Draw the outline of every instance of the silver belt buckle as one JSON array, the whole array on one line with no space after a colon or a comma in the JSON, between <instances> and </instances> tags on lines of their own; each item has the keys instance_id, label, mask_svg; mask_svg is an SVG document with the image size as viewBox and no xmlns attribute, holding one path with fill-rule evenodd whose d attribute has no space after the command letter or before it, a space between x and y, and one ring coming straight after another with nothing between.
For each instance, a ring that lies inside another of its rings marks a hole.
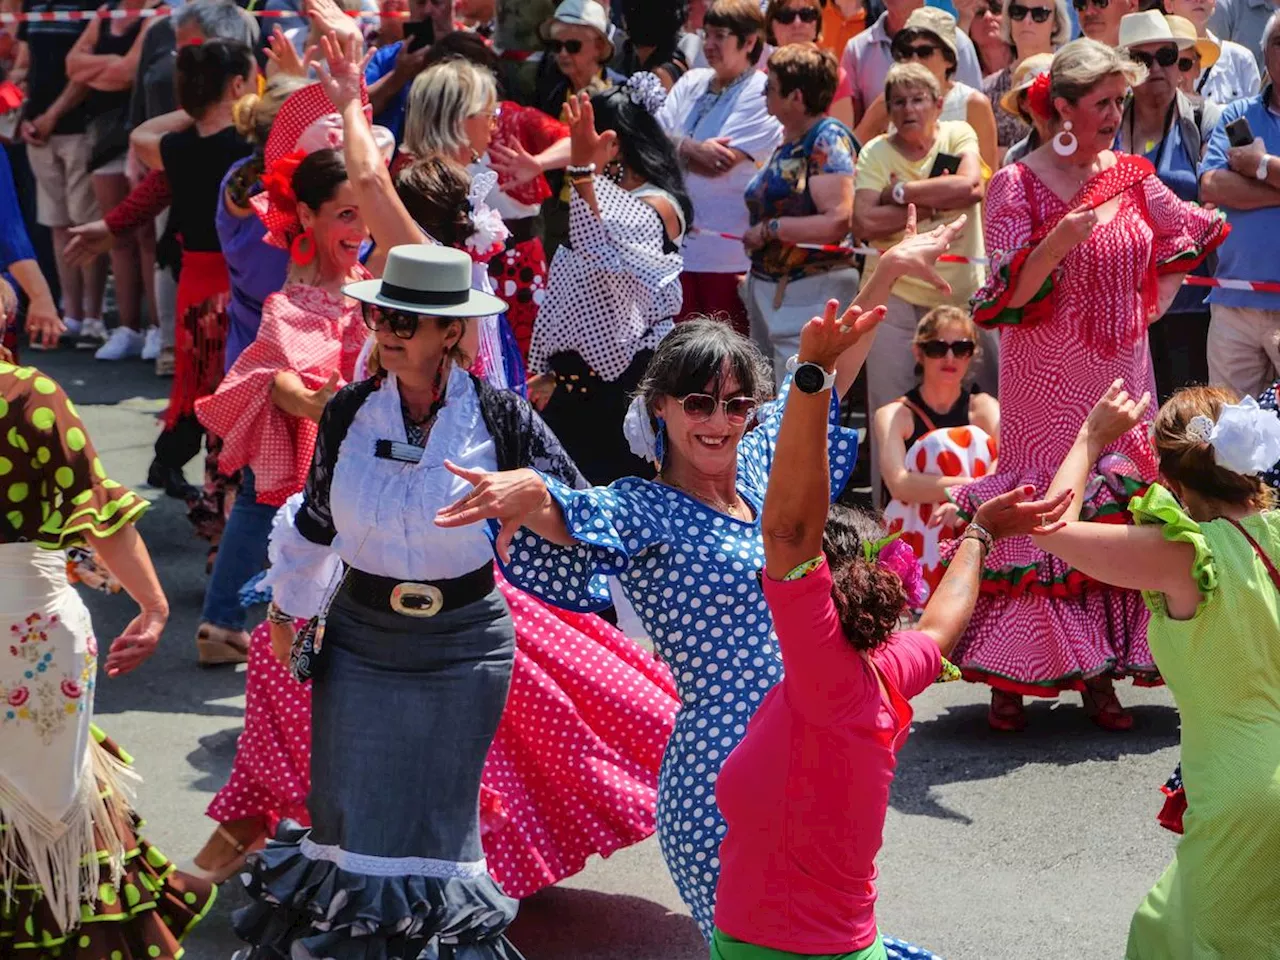
<instances>
[{"instance_id":1,"label":"silver belt buckle","mask_svg":"<svg viewBox=\"0 0 1280 960\"><path fill-rule=\"evenodd\" d=\"M426 618L435 616L443 608L443 595L441 590L434 585L412 582L401 582L394 587L390 596L390 606L396 612L407 617Z\"/></svg>"}]
</instances>

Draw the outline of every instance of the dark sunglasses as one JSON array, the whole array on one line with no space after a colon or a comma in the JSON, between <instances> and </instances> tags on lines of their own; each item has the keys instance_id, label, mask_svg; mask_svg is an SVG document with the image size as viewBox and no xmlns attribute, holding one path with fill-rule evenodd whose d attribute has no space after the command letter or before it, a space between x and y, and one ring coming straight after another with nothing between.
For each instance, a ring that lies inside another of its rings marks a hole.
<instances>
[{"instance_id":1,"label":"dark sunglasses","mask_svg":"<svg viewBox=\"0 0 1280 960\"><path fill-rule=\"evenodd\" d=\"M718 407L723 406L726 419L733 424L744 424L753 414L758 404L754 398L742 396L733 397L722 400L707 394L693 393L678 399L686 417L695 422L704 422L712 417Z\"/></svg>"},{"instance_id":2,"label":"dark sunglasses","mask_svg":"<svg viewBox=\"0 0 1280 960\"><path fill-rule=\"evenodd\" d=\"M1178 61L1178 67L1181 72L1186 73L1190 72L1197 68L1197 64L1195 59L1191 57L1181 57Z\"/></svg>"},{"instance_id":3,"label":"dark sunglasses","mask_svg":"<svg viewBox=\"0 0 1280 960\"><path fill-rule=\"evenodd\" d=\"M929 59L937 53L939 48L933 44L921 44L917 45L901 45L894 52L895 60L906 61L914 58L922 60Z\"/></svg>"},{"instance_id":4,"label":"dark sunglasses","mask_svg":"<svg viewBox=\"0 0 1280 960\"><path fill-rule=\"evenodd\" d=\"M548 53L556 55L563 51L571 55L577 55L583 50L583 41L576 39L571 39L562 41L557 39L550 39L545 42L545 48Z\"/></svg>"},{"instance_id":5,"label":"dark sunglasses","mask_svg":"<svg viewBox=\"0 0 1280 960\"><path fill-rule=\"evenodd\" d=\"M1171 46L1160 47L1154 54L1137 51L1130 51L1131 59L1149 69L1156 65L1163 67L1170 67L1179 60L1177 47Z\"/></svg>"},{"instance_id":6,"label":"dark sunglasses","mask_svg":"<svg viewBox=\"0 0 1280 960\"><path fill-rule=\"evenodd\" d=\"M931 359L942 359L949 351L956 359L963 359L973 357L975 350L975 342L967 339L948 341L934 339L921 342L918 346L924 356Z\"/></svg>"},{"instance_id":7,"label":"dark sunglasses","mask_svg":"<svg viewBox=\"0 0 1280 960\"><path fill-rule=\"evenodd\" d=\"M1091 3L1096 8L1100 10L1105 9L1109 6L1111 0L1073 0L1073 6L1076 11L1083 12Z\"/></svg>"},{"instance_id":8,"label":"dark sunglasses","mask_svg":"<svg viewBox=\"0 0 1280 960\"><path fill-rule=\"evenodd\" d=\"M988 14L994 17L1000 17L1003 11L1002 4L1002 0L988 0L988 3L979 6L976 12L976 16L981 16Z\"/></svg>"},{"instance_id":9,"label":"dark sunglasses","mask_svg":"<svg viewBox=\"0 0 1280 960\"><path fill-rule=\"evenodd\" d=\"M1029 15L1034 22L1039 24L1047 22L1053 13L1052 8L1030 7L1017 3L1011 3L1008 9L1008 13L1011 20L1021 22Z\"/></svg>"},{"instance_id":10,"label":"dark sunglasses","mask_svg":"<svg viewBox=\"0 0 1280 960\"><path fill-rule=\"evenodd\" d=\"M820 18L820 11L812 7L807 7L802 9L785 8L774 15L774 22L788 25L798 20L807 24L816 23Z\"/></svg>"},{"instance_id":11,"label":"dark sunglasses","mask_svg":"<svg viewBox=\"0 0 1280 960\"><path fill-rule=\"evenodd\" d=\"M369 330L375 332L387 327L398 339L407 340L413 338L418 329L421 318L418 314L388 308L365 302L361 303L364 323Z\"/></svg>"}]
</instances>

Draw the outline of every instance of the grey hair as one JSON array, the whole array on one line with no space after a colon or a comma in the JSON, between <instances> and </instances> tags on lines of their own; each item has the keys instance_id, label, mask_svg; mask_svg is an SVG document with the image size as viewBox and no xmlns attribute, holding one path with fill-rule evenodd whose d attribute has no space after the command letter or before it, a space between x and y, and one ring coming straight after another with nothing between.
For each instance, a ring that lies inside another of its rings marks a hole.
<instances>
[{"instance_id":1,"label":"grey hair","mask_svg":"<svg viewBox=\"0 0 1280 960\"><path fill-rule=\"evenodd\" d=\"M1261 41L1261 50L1264 56L1271 40L1277 29L1280 29L1280 9L1271 14L1264 28Z\"/></svg>"},{"instance_id":2,"label":"grey hair","mask_svg":"<svg viewBox=\"0 0 1280 960\"><path fill-rule=\"evenodd\" d=\"M256 46L259 38L259 28L256 20L235 3L228 0L196 0L181 7L174 15L174 28L179 29L195 25L206 40L219 39L233 40L244 43L252 49Z\"/></svg>"},{"instance_id":3,"label":"grey hair","mask_svg":"<svg viewBox=\"0 0 1280 960\"><path fill-rule=\"evenodd\" d=\"M1050 69L1050 100L1061 97L1074 105L1105 78L1118 74L1122 75L1131 87L1138 87L1147 77L1147 69L1129 59L1125 53L1099 42L1082 37L1063 46L1054 56Z\"/></svg>"},{"instance_id":4,"label":"grey hair","mask_svg":"<svg viewBox=\"0 0 1280 960\"><path fill-rule=\"evenodd\" d=\"M1055 21L1054 30L1050 39L1051 44L1055 49L1069 42L1072 37L1072 22L1066 0L1054 0L1054 13ZM1003 0L1002 14L999 27L999 38L1008 45L1013 46L1009 8L1013 0Z\"/></svg>"},{"instance_id":5,"label":"grey hair","mask_svg":"<svg viewBox=\"0 0 1280 960\"><path fill-rule=\"evenodd\" d=\"M404 146L413 155L423 158L437 152L453 157L469 146L463 125L465 120L483 110L486 105L497 100L496 80L490 71L460 58L455 58L438 63L419 74L414 80L408 96Z\"/></svg>"},{"instance_id":6,"label":"grey hair","mask_svg":"<svg viewBox=\"0 0 1280 960\"><path fill-rule=\"evenodd\" d=\"M742 393L762 402L773 397L774 380L771 366L754 342L738 333L726 322L702 316L677 324L673 331L661 340L636 390L652 416L659 400L665 396L678 397L706 391L711 383L714 392L719 389L724 378L731 376L737 380Z\"/></svg>"}]
</instances>

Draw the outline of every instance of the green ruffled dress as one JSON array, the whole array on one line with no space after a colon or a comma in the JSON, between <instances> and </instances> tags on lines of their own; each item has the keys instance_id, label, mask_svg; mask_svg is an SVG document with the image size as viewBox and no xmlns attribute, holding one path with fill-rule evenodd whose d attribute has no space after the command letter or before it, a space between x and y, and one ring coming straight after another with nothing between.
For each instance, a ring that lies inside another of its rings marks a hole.
<instances>
[{"instance_id":1,"label":"green ruffled dress","mask_svg":"<svg viewBox=\"0 0 1280 960\"><path fill-rule=\"evenodd\" d=\"M1248 540L1226 519L1197 524L1165 488L1155 485L1129 504L1138 524L1161 523L1167 540L1190 544L1195 551L1194 574L1203 598L1192 620L1173 620L1167 614L1163 594L1143 594L1151 613L1148 643L1180 711L1182 723L1182 769L1188 804L1184 833L1174 859L1133 917L1125 960L1267 960L1280 957L1280 593ZM1280 511L1247 517L1242 524L1275 564L1280 562Z\"/></svg>"}]
</instances>

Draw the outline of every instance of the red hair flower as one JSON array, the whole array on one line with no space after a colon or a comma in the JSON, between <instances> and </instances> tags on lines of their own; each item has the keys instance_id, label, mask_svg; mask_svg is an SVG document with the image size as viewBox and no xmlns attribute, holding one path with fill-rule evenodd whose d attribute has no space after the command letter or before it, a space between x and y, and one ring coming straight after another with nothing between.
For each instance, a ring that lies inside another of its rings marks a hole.
<instances>
[{"instance_id":1,"label":"red hair flower","mask_svg":"<svg viewBox=\"0 0 1280 960\"><path fill-rule=\"evenodd\" d=\"M305 159L306 153L302 149L278 158L272 162L262 177L262 184L271 206L280 213L290 217L296 217L297 200L292 185L292 178L301 162Z\"/></svg>"},{"instance_id":2,"label":"red hair flower","mask_svg":"<svg viewBox=\"0 0 1280 960\"><path fill-rule=\"evenodd\" d=\"M1052 108L1050 94L1050 75L1046 72L1038 75L1026 91L1027 106L1034 115L1042 120L1049 120L1052 116Z\"/></svg>"}]
</instances>

